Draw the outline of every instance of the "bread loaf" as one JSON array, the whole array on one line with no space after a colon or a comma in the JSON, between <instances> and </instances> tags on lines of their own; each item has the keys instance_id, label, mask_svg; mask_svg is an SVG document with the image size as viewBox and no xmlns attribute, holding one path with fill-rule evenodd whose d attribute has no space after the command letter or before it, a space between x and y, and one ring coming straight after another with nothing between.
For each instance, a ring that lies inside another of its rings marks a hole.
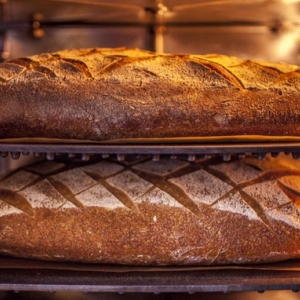
<instances>
[{"instance_id":1,"label":"bread loaf","mask_svg":"<svg viewBox=\"0 0 300 300\"><path fill-rule=\"evenodd\" d=\"M47 260L143 265L194 265L258 263L276 261L300 257L300 170L282 161L269 158L263 161L247 157L241 160L233 159L229 162L222 162L219 157L197 159L194 163L181 159L163 159L157 162L146 157L130 158L122 162L112 159L105 160L94 157L93 162L55 161L45 161L24 168L3 179L0 184L0 253L14 256Z\"/></svg>"},{"instance_id":2,"label":"bread loaf","mask_svg":"<svg viewBox=\"0 0 300 300\"><path fill-rule=\"evenodd\" d=\"M246 135L283 136L300 136L300 73L297 66L275 63L261 63L220 55L163 55L136 49L122 49L92 49L64 51L16 59L0 64L0 138L22 138L27 137L93 140L99 141L116 139L192 137Z\"/></svg>"}]
</instances>

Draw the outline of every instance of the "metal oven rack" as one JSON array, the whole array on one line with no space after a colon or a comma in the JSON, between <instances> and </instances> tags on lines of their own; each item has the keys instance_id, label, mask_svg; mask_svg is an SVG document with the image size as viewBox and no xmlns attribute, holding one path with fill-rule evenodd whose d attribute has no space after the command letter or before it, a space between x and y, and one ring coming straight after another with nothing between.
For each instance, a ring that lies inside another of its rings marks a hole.
<instances>
[{"instance_id":1,"label":"metal oven rack","mask_svg":"<svg viewBox=\"0 0 300 300\"><path fill-rule=\"evenodd\" d=\"M257 291L262 292L268 290L291 290L297 293L300 289L300 272L290 271L244 270L243 269L233 270L170 271L148 272L131 271L129 272L106 272L42 269L0 269L0 290L27 291L46 291L50 292L61 291L100 292L112 292L125 293L129 292L146 293L155 293L182 292L186 293L207 292Z\"/></svg>"},{"instance_id":2,"label":"metal oven rack","mask_svg":"<svg viewBox=\"0 0 300 300\"><path fill-rule=\"evenodd\" d=\"M270 143L258 142L256 143L217 143L185 144L128 144L124 145L118 144L62 144L57 143L53 144L15 143L4 143L0 144L0 155L5 158L10 152L12 159L18 159L21 154L27 155L32 151L37 158L45 153L47 160L52 160L58 154L67 154L71 157L76 154L81 154L83 160L88 160L89 155L100 154L105 157L112 155L117 155L118 160L123 160L127 154L135 154L140 155L144 154L153 155L153 159L159 159L159 155L169 155L173 157L177 155L187 155L189 161L193 161L197 155L211 156L212 155L221 155L224 161L229 161L232 154L236 154L242 157L246 154L251 154L258 157L258 159L263 159L269 152L274 158L280 153L291 154L294 159L300 158L300 142L278 142Z\"/></svg>"}]
</instances>

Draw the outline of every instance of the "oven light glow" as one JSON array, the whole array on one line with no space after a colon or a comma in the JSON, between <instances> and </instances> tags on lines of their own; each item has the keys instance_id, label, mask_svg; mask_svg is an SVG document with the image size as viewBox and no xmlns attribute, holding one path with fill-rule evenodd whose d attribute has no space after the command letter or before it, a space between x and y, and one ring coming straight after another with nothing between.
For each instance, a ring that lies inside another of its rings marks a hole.
<instances>
[{"instance_id":1,"label":"oven light glow","mask_svg":"<svg viewBox=\"0 0 300 300\"><path fill-rule=\"evenodd\" d=\"M281 0L285 3L296 3L300 2L300 0Z\"/></svg>"},{"instance_id":2,"label":"oven light glow","mask_svg":"<svg viewBox=\"0 0 300 300\"><path fill-rule=\"evenodd\" d=\"M282 36L276 45L276 49L279 54L280 52L280 56L285 57L289 55L295 48L295 45L297 45L299 41L299 32L297 31L291 31Z\"/></svg>"}]
</instances>

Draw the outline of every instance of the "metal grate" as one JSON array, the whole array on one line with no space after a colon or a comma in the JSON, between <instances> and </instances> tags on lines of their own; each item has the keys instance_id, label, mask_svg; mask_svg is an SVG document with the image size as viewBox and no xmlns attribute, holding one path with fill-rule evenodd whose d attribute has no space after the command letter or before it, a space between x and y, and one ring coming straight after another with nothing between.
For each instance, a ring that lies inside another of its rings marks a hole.
<instances>
[{"instance_id":1,"label":"metal grate","mask_svg":"<svg viewBox=\"0 0 300 300\"><path fill-rule=\"evenodd\" d=\"M262 292L268 290L290 290L298 292L300 288L300 272L286 271L244 270L221 270L170 272L172 271L160 272L97 272L44 269L32 269L0 269L0 290L27 291L50 291L48 292L63 291L100 292L117 292L121 293L128 292L158 293L175 292L185 292L190 293L205 292L257 291Z\"/></svg>"},{"instance_id":2,"label":"metal grate","mask_svg":"<svg viewBox=\"0 0 300 300\"><path fill-rule=\"evenodd\" d=\"M26 144L4 143L0 144L0 154L3 158L10 154L13 159L18 159L21 154L26 155L33 152L36 157L45 155L48 160L54 159L56 155L66 153L71 157L78 153L82 155L83 160L88 160L89 155L97 154L101 154L106 158L110 155L116 155L119 160L124 160L125 156L130 154L143 155L152 155L154 160L159 160L159 155L169 155L171 159L179 155L185 155L189 161L195 160L197 156L221 155L224 161L230 160L231 155L235 154L242 157L246 154L251 154L262 160L269 152L274 158L280 153L291 154L294 159L300 158L300 143L295 143L250 143L196 144L150 144L146 145L136 144L117 145L91 144Z\"/></svg>"}]
</instances>

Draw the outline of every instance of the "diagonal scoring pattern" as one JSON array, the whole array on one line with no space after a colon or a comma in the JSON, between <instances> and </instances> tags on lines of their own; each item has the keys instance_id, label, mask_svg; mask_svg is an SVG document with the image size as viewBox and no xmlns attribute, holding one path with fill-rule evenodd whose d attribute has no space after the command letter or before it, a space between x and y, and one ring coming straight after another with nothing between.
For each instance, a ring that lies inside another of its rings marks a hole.
<instances>
[{"instance_id":1,"label":"diagonal scoring pattern","mask_svg":"<svg viewBox=\"0 0 300 300\"><path fill-rule=\"evenodd\" d=\"M233 207L229 209L236 209L235 213L248 215L247 210L254 212L257 218L269 228L271 228L270 222L274 209L281 209L287 206L293 205L299 213L300 193L298 183L300 179L300 171L295 169L282 169L274 168L271 161L265 163L264 170L259 171L243 161L222 162L217 156L210 159L199 159L194 162L179 160L175 163L171 160L163 159L157 162L146 159L139 159L121 162L112 159L95 161L96 163L79 165L57 162L59 166L56 171L55 164L51 166L51 171L48 175L42 165L49 162L42 162L27 168L26 172L22 170L15 172L0 182L0 207L9 214L16 211L7 209L12 206L18 209L18 213L25 213L34 217L34 207L45 207L51 208L51 201L45 199L46 195L56 199L56 207L61 209L73 207L79 209L85 209L88 205L97 206L105 208L105 202L99 200L99 206L95 200L90 205L86 199L85 203L80 202L81 195L87 191L98 186L114 201L113 207L119 207L118 202L122 203L123 207L139 214L138 199L152 193L153 190L159 190L165 193L187 210L201 219L206 216L203 207L223 209L220 203L226 201L236 206L239 200L244 209L244 213ZM265 200L257 189L258 184L262 190L263 184L267 184L272 187L272 199ZM250 179L244 180L243 175L239 178L232 170L244 172L243 167L249 169L248 175L253 172ZM70 178L81 181L80 189L69 186ZM27 182L19 175L23 173L26 177L28 173L33 174L32 182ZM216 197L215 188L219 188L220 197ZM37 193L37 199L33 199L30 195ZM19 180L22 184L16 184L13 179ZM211 182L202 183L203 178ZM18 190L12 190L12 186L17 186ZM36 201L45 202L36 205ZM265 169L270 163L270 170ZM126 174L126 184L123 182Z\"/></svg>"},{"instance_id":2,"label":"diagonal scoring pattern","mask_svg":"<svg viewBox=\"0 0 300 300\"><path fill-rule=\"evenodd\" d=\"M47 78L73 76L78 76L78 72L82 74L81 78L91 79L95 80L105 74L117 71L120 67L136 63L136 68L155 77L160 77L160 74L150 69L148 65L143 64L144 61L161 61L162 67L169 67L168 60L170 59L174 62L177 58L181 58L181 64L189 64L190 68L202 68L204 72L200 72L200 76L205 77L209 74L215 74L217 77L222 78L233 86L241 90L253 87L253 80L249 77L254 67L262 73L261 78L266 78L267 82L255 82L255 85L261 88L271 86L275 83L283 82L290 79L299 77L298 68L291 66L284 68L278 64L278 68L275 66L270 66L266 63L261 63L243 60L232 57L227 57L219 55L199 55L195 56L181 55L161 55L137 49L106 49L96 48L94 49L85 49L81 50L65 51L49 54L44 54L21 58L6 62L0 66L0 83L5 83L24 73L39 73Z\"/></svg>"}]
</instances>

